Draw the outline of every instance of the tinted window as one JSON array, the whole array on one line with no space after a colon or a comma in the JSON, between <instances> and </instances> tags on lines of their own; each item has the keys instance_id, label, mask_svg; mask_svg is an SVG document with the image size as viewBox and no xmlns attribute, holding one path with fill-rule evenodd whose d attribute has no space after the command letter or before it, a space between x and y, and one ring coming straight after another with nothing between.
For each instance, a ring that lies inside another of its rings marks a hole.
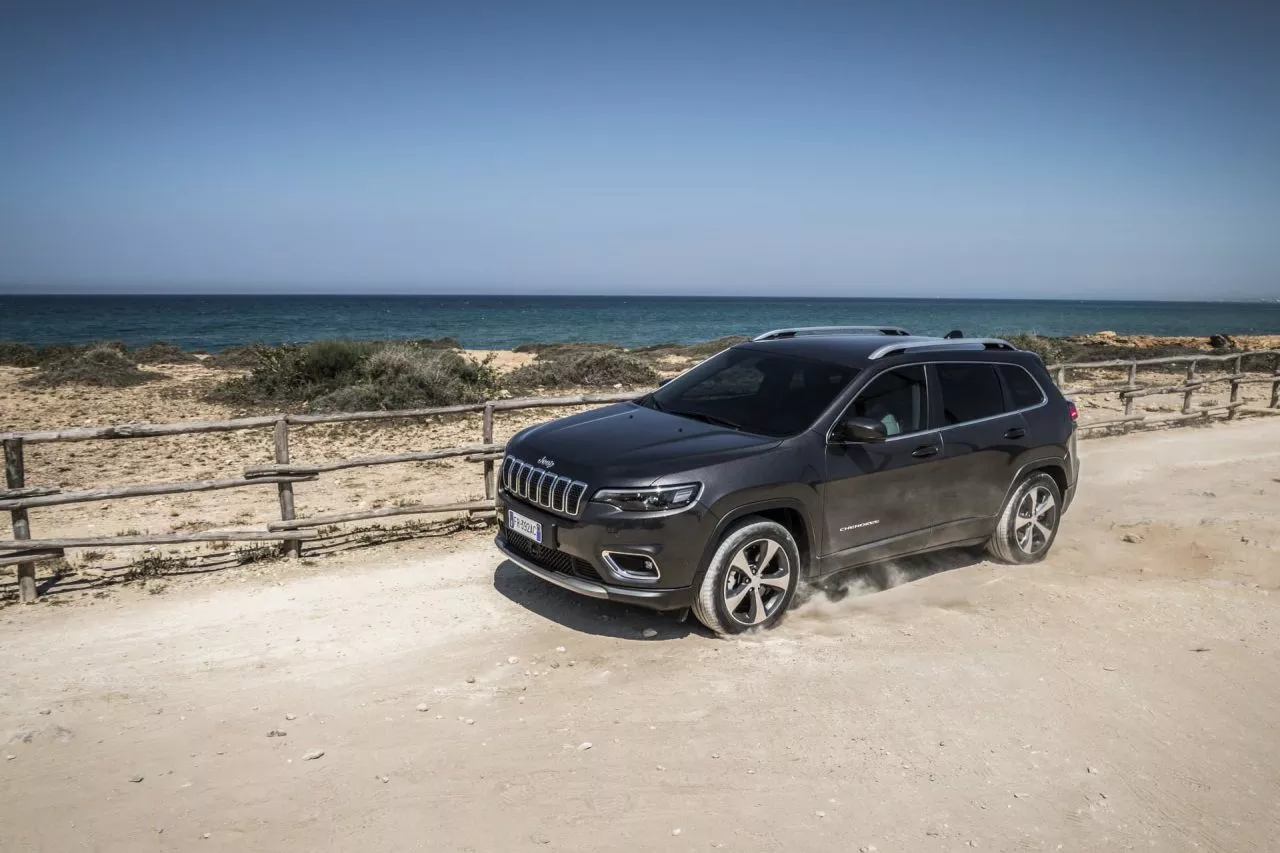
<instances>
[{"instance_id":1,"label":"tinted window","mask_svg":"<svg viewBox=\"0 0 1280 853\"><path fill-rule=\"evenodd\" d=\"M924 366L911 366L889 371L874 378L858 395L851 407L849 415L859 417L871 418L884 423L888 436L925 430L927 423L927 391Z\"/></svg>"},{"instance_id":2,"label":"tinted window","mask_svg":"<svg viewBox=\"0 0 1280 853\"><path fill-rule=\"evenodd\" d=\"M956 424L1001 414L1005 409L1002 389L994 365L985 364L946 363L936 365L943 403L943 419L945 424Z\"/></svg>"},{"instance_id":3,"label":"tinted window","mask_svg":"<svg viewBox=\"0 0 1280 853\"><path fill-rule=\"evenodd\" d=\"M1001 365L998 369L1006 385L1013 407L1019 409L1036 405L1043 401L1044 395L1041 389L1030 374L1022 367L1015 365Z\"/></svg>"},{"instance_id":4,"label":"tinted window","mask_svg":"<svg viewBox=\"0 0 1280 853\"><path fill-rule=\"evenodd\" d=\"M643 405L694 419L730 424L744 431L773 436L793 435L807 429L856 375L856 369L813 360L742 348L734 348L716 355L665 385L641 401Z\"/></svg>"}]
</instances>

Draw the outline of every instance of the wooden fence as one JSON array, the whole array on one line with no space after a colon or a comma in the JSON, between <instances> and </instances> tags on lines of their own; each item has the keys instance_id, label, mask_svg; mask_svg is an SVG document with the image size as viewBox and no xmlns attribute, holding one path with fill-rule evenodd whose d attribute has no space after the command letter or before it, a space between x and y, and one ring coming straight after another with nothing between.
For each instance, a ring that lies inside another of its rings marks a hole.
<instances>
[{"instance_id":1,"label":"wooden fence","mask_svg":"<svg viewBox=\"0 0 1280 853\"><path fill-rule=\"evenodd\" d=\"M1259 350L1248 352L1221 354L1194 354L1161 358L1062 363L1049 366L1055 381L1065 395L1072 398L1095 395L1117 395L1123 403L1123 414L1119 417L1080 423L1080 430L1118 429L1123 430L1171 425L1189 421L1204 421L1216 414L1225 413L1228 419L1235 419L1241 411L1259 414L1278 414L1280 407L1280 350ZM1181 412L1154 418L1134 411L1136 401L1144 397L1170 394L1182 394ZM1127 373L1125 380L1119 383L1072 387L1069 383L1072 372L1124 369ZM1186 364L1185 376L1180 384L1169 384L1163 376L1160 383L1142 383L1137 374L1141 368L1167 368ZM1229 383L1230 398L1227 404L1194 407L1194 393L1217 383ZM1249 384L1270 384L1269 406L1248 407L1242 399L1242 387ZM1270 376L1250 377L1244 370L1245 361L1265 361L1269 359L1274 363ZM1229 365L1230 373L1207 376L1200 371L1201 364L1223 364Z\"/></svg>"},{"instance_id":2,"label":"wooden fence","mask_svg":"<svg viewBox=\"0 0 1280 853\"><path fill-rule=\"evenodd\" d=\"M503 445L494 443L494 419L497 412L620 402L638 397L642 391L488 401L484 403L410 410L300 415L283 414L218 421L199 421L171 424L137 424L0 433L4 451L6 488L0 490L0 510L10 510L14 539L0 541L0 567L16 565L20 601L36 600L35 561L62 556L65 549L207 542L278 541L288 554L300 554L303 541L319 537L318 527L347 522L408 515L438 513L491 514L494 508L496 462L502 458ZM1145 427L1210 417L1223 411L1232 419L1242 411L1271 414L1280 413L1280 351L1271 350L1222 355L1196 355L1140 360L1058 364L1050 367L1057 383L1070 396L1118 393L1125 407L1122 417L1080 424L1082 430ZM247 467L239 478L148 484L64 492L58 485L26 485L24 446L39 443L130 439L272 428L274 432L274 458L271 464ZM235 530L101 537L33 538L28 513L29 509L86 502L264 486L277 488L280 520L268 523L264 530ZM321 475L345 469L444 459L459 458L483 465L484 500L442 504L416 504L296 518L293 485L317 480ZM320 424L413 419L444 415L481 413L481 443L436 450L354 458L320 463L296 462L290 456L290 430ZM1155 420L1134 412L1134 401L1146 395L1183 393L1182 413ZM1127 380L1121 384L1073 388L1067 386L1072 371L1127 368ZM1139 368L1187 363L1185 381L1176 385L1149 385L1138 382ZM1231 402L1193 410L1193 394L1208 384L1230 382ZM1244 407L1240 388L1247 383L1271 384L1269 407ZM1249 378L1243 371L1244 359L1275 358L1271 377ZM1198 372L1199 364L1230 361L1232 373L1208 378Z\"/></svg>"}]
</instances>

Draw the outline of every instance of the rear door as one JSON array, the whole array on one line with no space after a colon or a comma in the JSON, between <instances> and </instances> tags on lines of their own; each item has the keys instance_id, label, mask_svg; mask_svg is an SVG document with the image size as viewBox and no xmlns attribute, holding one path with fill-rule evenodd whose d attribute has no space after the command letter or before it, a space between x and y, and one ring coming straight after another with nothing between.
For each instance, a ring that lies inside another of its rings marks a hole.
<instances>
[{"instance_id":1,"label":"rear door","mask_svg":"<svg viewBox=\"0 0 1280 853\"><path fill-rule=\"evenodd\" d=\"M933 424L942 431L943 449L936 482L940 522L947 523L994 516L1000 509L1020 459L1029 442L1027 425L1021 413L1010 410L998 365L978 362L944 362L931 365L938 412Z\"/></svg>"},{"instance_id":2,"label":"rear door","mask_svg":"<svg viewBox=\"0 0 1280 853\"><path fill-rule=\"evenodd\" d=\"M824 496L825 554L852 552L885 540L925 533L937 520L937 505L933 497L931 469L941 457L942 445L938 431L929 428L929 394L927 372L923 365L910 365L885 371L872 379L857 395L841 418L854 416L875 418L885 424L889 437L883 442L826 445Z\"/></svg>"}]
</instances>

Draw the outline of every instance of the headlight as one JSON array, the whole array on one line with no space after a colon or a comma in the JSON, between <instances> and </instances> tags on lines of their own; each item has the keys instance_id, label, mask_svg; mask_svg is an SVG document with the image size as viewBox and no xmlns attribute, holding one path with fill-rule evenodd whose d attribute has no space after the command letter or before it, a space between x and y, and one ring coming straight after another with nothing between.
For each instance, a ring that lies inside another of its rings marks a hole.
<instances>
[{"instance_id":1,"label":"headlight","mask_svg":"<svg viewBox=\"0 0 1280 853\"><path fill-rule=\"evenodd\" d=\"M596 492L591 500L609 504L625 511L644 512L678 509L691 505L697 498L701 489L701 483L693 483L673 486L633 489L602 489Z\"/></svg>"}]
</instances>

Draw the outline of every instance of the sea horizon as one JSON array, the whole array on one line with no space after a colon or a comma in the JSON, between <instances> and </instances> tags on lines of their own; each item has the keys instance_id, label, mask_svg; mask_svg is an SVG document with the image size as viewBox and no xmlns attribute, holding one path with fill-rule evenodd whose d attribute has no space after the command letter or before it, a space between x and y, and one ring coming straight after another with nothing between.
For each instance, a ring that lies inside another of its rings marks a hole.
<instances>
[{"instance_id":1,"label":"sea horizon","mask_svg":"<svg viewBox=\"0 0 1280 853\"><path fill-rule=\"evenodd\" d=\"M897 325L919 334L943 334L955 328L973 336L1033 333L1057 337L1108 331L1159 336L1280 334L1280 301L1075 299L808 297L444 294L217 294L96 293L90 294L0 294L0 340L39 346L114 340L135 346L162 339L188 350L214 351L250 343L301 343L320 339L387 340L452 337L472 349L510 349L520 344L587 341L633 346L671 342L687 344L730 335L748 335L779 327L848 324Z\"/></svg>"}]
</instances>

